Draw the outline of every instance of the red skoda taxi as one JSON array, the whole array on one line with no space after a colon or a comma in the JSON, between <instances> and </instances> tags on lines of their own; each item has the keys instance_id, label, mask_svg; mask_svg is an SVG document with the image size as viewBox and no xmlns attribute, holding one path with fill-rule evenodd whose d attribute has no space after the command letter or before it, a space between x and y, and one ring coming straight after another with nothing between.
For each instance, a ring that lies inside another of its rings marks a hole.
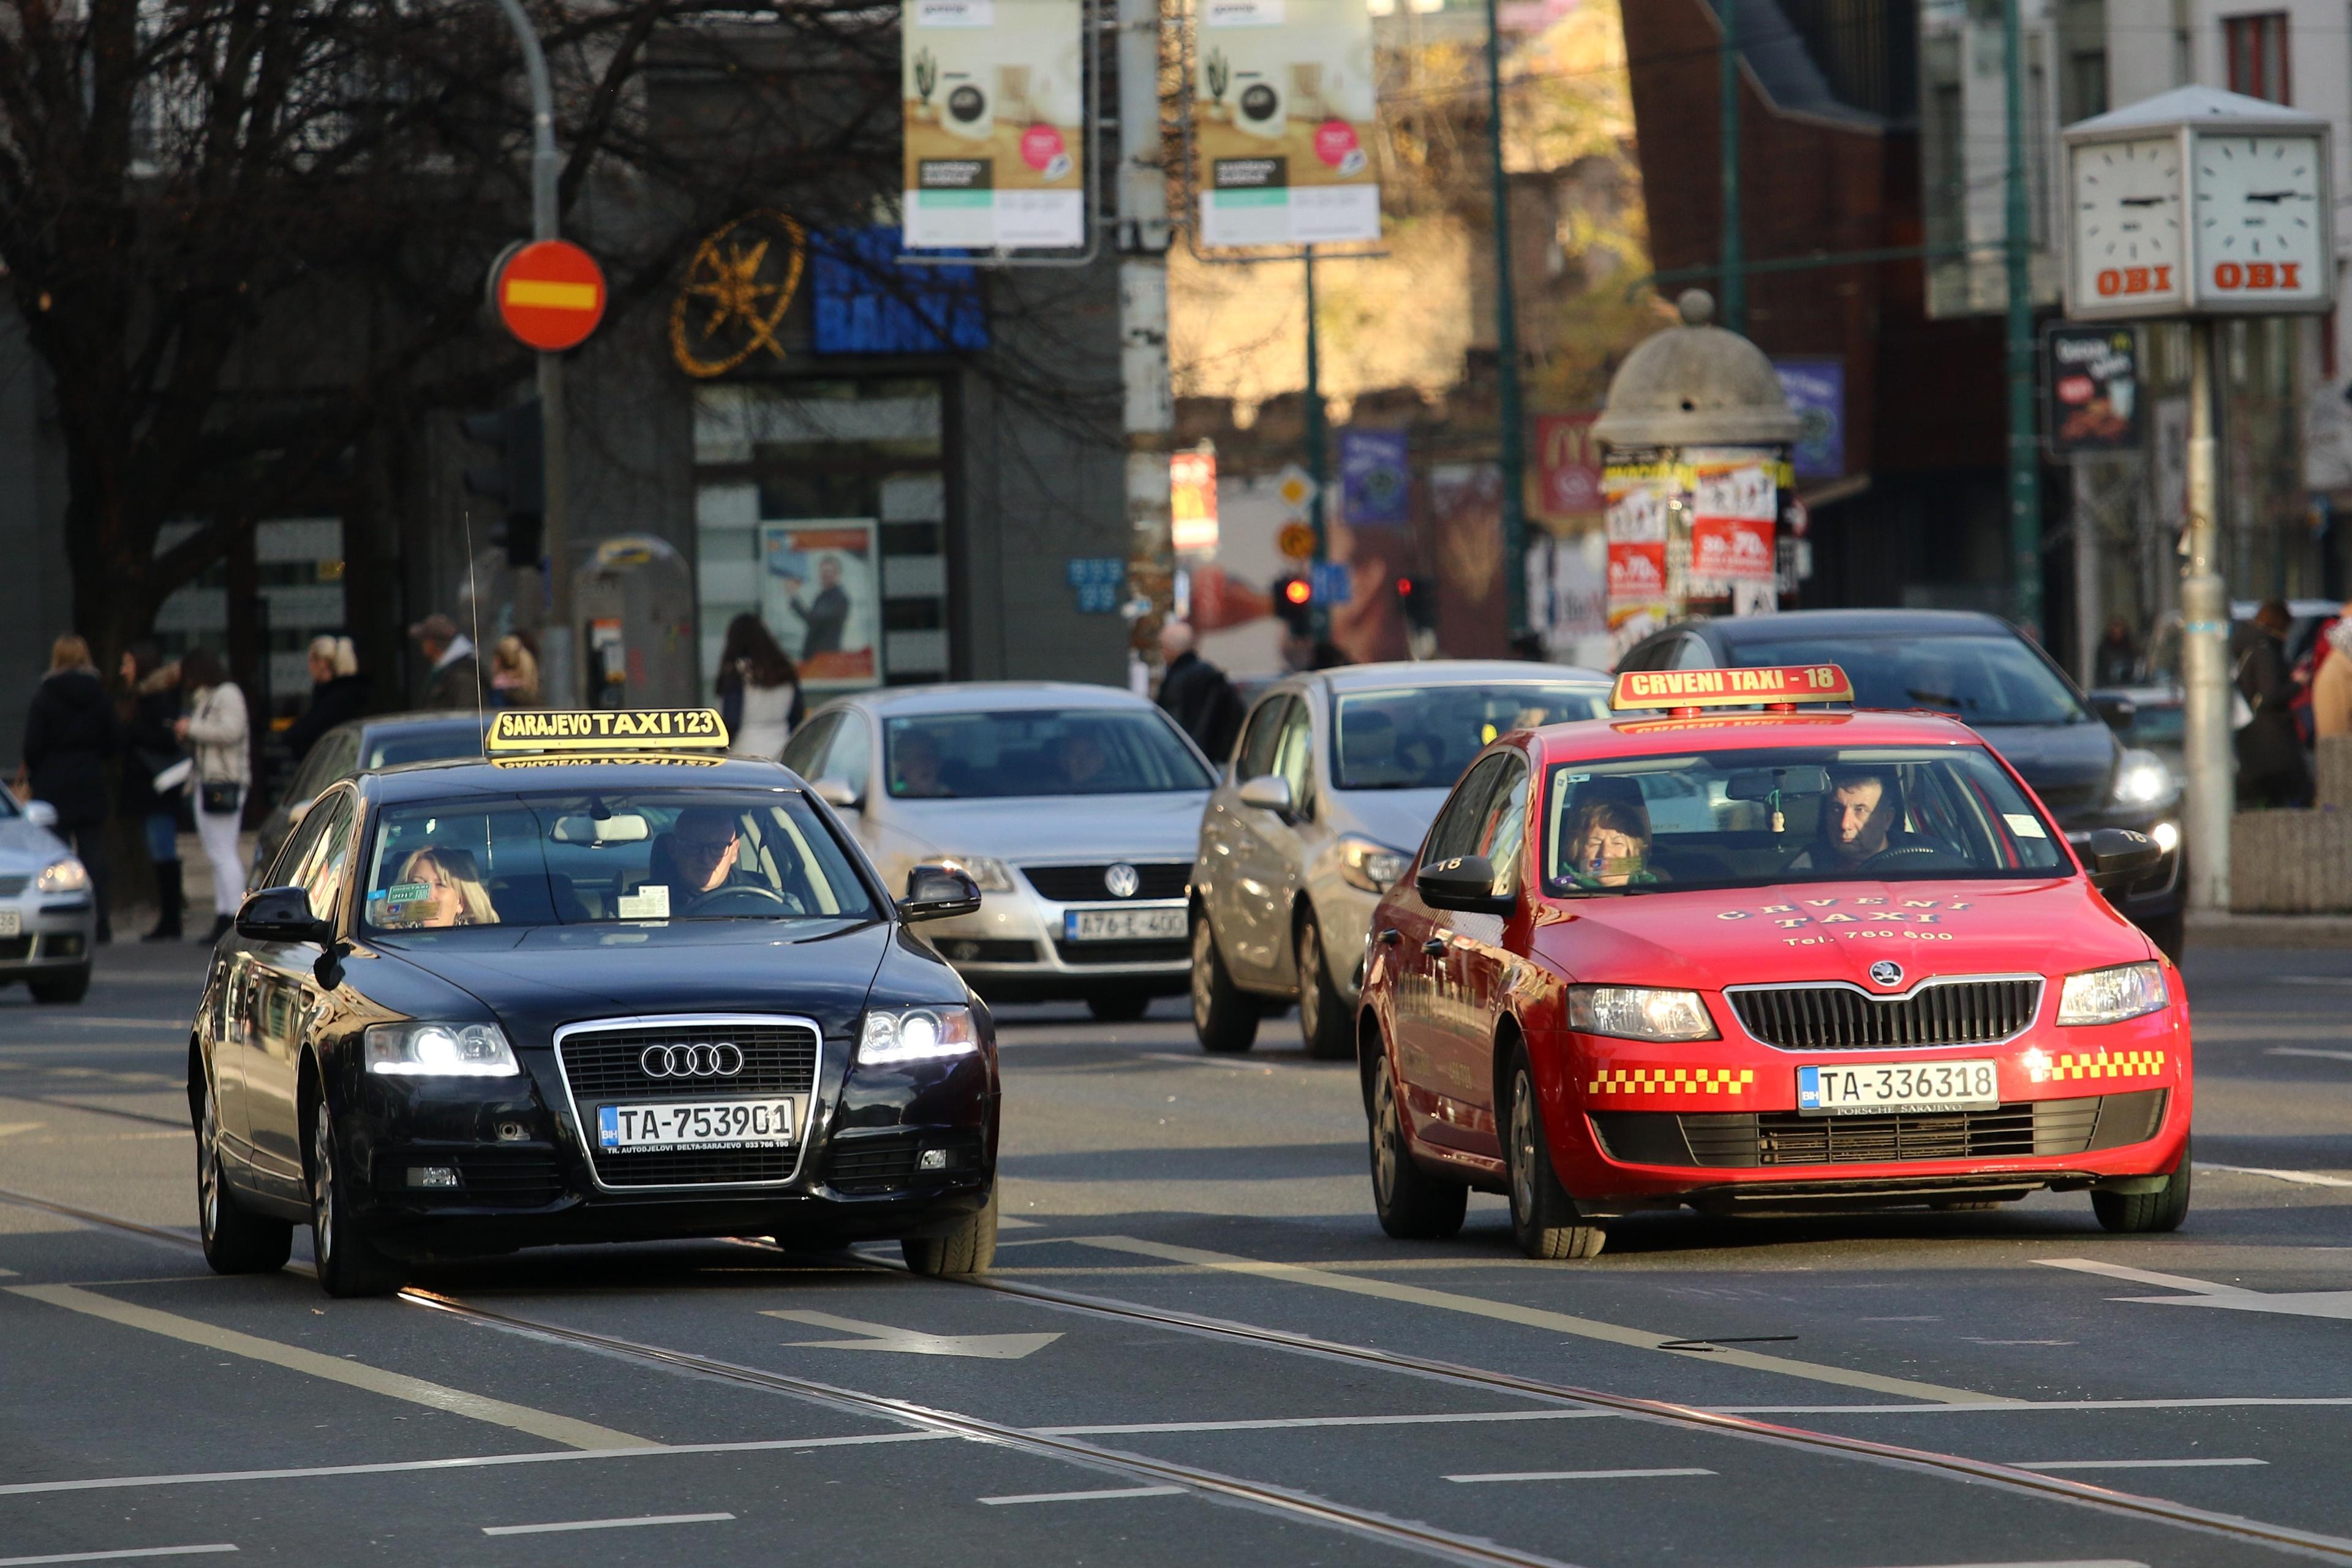
<instances>
[{"instance_id":1,"label":"red skoda taxi","mask_svg":"<svg viewBox=\"0 0 2352 1568\"><path fill-rule=\"evenodd\" d=\"M2174 1229L2190 1199L2191 1029L2179 973L2098 890L2144 869L2160 852L2143 834L2100 829L2076 855L2030 788L1972 730L1940 715L1851 710L1852 688L1838 667L1627 672L1612 695L1617 717L1500 736L1474 760L1435 820L1416 863L1378 906L1359 1029L1377 1209L1390 1235L1433 1238L1459 1229L1469 1188L1507 1192L1519 1244L1538 1258L1593 1256L1612 1216L1685 1205L1712 1213L1890 1205L1988 1206L2041 1189L2087 1190L2098 1222L2118 1232Z\"/></svg>"}]
</instances>

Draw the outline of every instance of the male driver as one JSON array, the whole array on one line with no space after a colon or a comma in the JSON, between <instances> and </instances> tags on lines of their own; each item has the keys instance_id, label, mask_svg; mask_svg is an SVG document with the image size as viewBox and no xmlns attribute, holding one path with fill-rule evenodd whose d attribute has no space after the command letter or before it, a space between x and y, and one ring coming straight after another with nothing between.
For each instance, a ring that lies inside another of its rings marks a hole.
<instances>
[{"instance_id":1,"label":"male driver","mask_svg":"<svg viewBox=\"0 0 2352 1568\"><path fill-rule=\"evenodd\" d=\"M667 837L667 853L673 874L659 879L669 885L673 912L677 912L696 900L728 884L736 869L740 846L735 815L721 807L696 806L681 811Z\"/></svg>"},{"instance_id":2,"label":"male driver","mask_svg":"<svg viewBox=\"0 0 2352 1568\"><path fill-rule=\"evenodd\" d=\"M1895 831L1904 816L1900 784L1890 771L1873 769L1832 769L1829 774L1830 792L1822 798L1818 841L1791 862L1791 868L1832 869L1858 868L1906 838Z\"/></svg>"}]
</instances>

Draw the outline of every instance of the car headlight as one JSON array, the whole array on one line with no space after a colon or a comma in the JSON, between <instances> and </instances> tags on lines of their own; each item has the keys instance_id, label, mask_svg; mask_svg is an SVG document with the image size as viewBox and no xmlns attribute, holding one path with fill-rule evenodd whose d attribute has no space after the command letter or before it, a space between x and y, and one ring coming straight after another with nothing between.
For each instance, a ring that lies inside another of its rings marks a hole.
<instances>
[{"instance_id":1,"label":"car headlight","mask_svg":"<svg viewBox=\"0 0 2352 1568\"><path fill-rule=\"evenodd\" d=\"M939 858L938 863L964 870L982 892L1009 892L1016 890L1010 868L1003 860L982 856L948 855Z\"/></svg>"},{"instance_id":2,"label":"car headlight","mask_svg":"<svg viewBox=\"0 0 2352 1568\"><path fill-rule=\"evenodd\" d=\"M977 1049L977 1037L971 1010L964 1006L939 1006L894 1011L874 1010L866 1014L857 1058L859 1065L887 1065L948 1058L972 1053Z\"/></svg>"},{"instance_id":3,"label":"car headlight","mask_svg":"<svg viewBox=\"0 0 2352 1568\"><path fill-rule=\"evenodd\" d=\"M37 890L42 893L64 893L84 891L89 888L90 880L87 868L77 858L68 857L52 863L40 872L36 882Z\"/></svg>"},{"instance_id":4,"label":"car headlight","mask_svg":"<svg viewBox=\"0 0 2352 1568\"><path fill-rule=\"evenodd\" d=\"M1719 1035L1700 996L1694 991L1608 986L1574 986L1568 993L1570 1026L1579 1032L1650 1041L1682 1041L1717 1038Z\"/></svg>"},{"instance_id":5,"label":"car headlight","mask_svg":"<svg viewBox=\"0 0 2352 1568\"><path fill-rule=\"evenodd\" d=\"M2057 1019L2059 1026L2109 1024L2159 1011L2168 1005L2168 994L2160 963L2138 963L2068 975L2063 984Z\"/></svg>"},{"instance_id":6,"label":"car headlight","mask_svg":"<svg viewBox=\"0 0 2352 1568\"><path fill-rule=\"evenodd\" d=\"M1365 838L1349 837L1339 841L1339 867L1343 879L1360 889L1376 894L1384 892L1402 873L1412 861L1410 855Z\"/></svg>"},{"instance_id":7,"label":"car headlight","mask_svg":"<svg viewBox=\"0 0 2352 1568\"><path fill-rule=\"evenodd\" d=\"M508 1077L520 1075L519 1064L501 1030L495 1025L413 1021L370 1026L364 1032L364 1055L370 1073L392 1076L442 1077Z\"/></svg>"},{"instance_id":8,"label":"car headlight","mask_svg":"<svg viewBox=\"0 0 2352 1568\"><path fill-rule=\"evenodd\" d=\"M2180 833L2177 824L2169 820L2158 822L2148 832L2162 852L2168 854L2179 847Z\"/></svg>"},{"instance_id":9,"label":"car headlight","mask_svg":"<svg viewBox=\"0 0 2352 1568\"><path fill-rule=\"evenodd\" d=\"M2170 770L2155 752L2136 749L2125 752L2116 768L2112 792L2113 804L2123 807L2156 806L2178 796L2179 787Z\"/></svg>"}]
</instances>

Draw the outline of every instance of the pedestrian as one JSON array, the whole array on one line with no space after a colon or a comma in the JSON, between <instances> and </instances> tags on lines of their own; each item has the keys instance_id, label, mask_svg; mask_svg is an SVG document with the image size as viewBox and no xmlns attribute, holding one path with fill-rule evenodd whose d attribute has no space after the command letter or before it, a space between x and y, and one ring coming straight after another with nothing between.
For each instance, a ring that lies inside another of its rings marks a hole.
<instances>
[{"instance_id":1,"label":"pedestrian","mask_svg":"<svg viewBox=\"0 0 2352 1568\"><path fill-rule=\"evenodd\" d=\"M298 763L331 728L361 716L364 711L369 682L359 668L355 649L351 638L323 634L311 641L307 659L312 685L310 704L287 730L284 737L291 755Z\"/></svg>"},{"instance_id":2,"label":"pedestrian","mask_svg":"<svg viewBox=\"0 0 2352 1568\"><path fill-rule=\"evenodd\" d=\"M733 754L777 760L805 710L799 670L756 613L744 612L730 619L723 645L716 688Z\"/></svg>"},{"instance_id":3,"label":"pedestrian","mask_svg":"<svg viewBox=\"0 0 2352 1568\"><path fill-rule=\"evenodd\" d=\"M541 707L541 678L535 651L520 634L510 633L501 637L493 648L491 662L491 705L498 708L521 709Z\"/></svg>"},{"instance_id":4,"label":"pedestrian","mask_svg":"<svg viewBox=\"0 0 2352 1568\"><path fill-rule=\"evenodd\" d=\"M2137 679L2140 668L2139 651L2126 618L2118 615L2111 617L2096 647L2094 658L2093 684L2100 686L2129 685Z\"/></svg>"},{"instance_id":5,"label":"pedestrian","mask_svg":"<svg viewBox=\"0 0 2352 1568\"><path fill-rule=\"evenodd\" d=\"M2318 661L2311 686L2311 705L2315 738L2322 739L2352 735L2352 602L2347 602L2321 635Z\"/></svg>"},{"instance_id":6,"label":"pedestrian","mask_svg":"<svg viewBox=\"0 0 2352 1568\"><path fill-rule=\"evenodd\" d=\"M1241 701L1226 673L1197 653L1195 629L1186 622L1172 619L1163 623L1158 637L1165 663L1157 703L1193 739L1206 756L1220 763L1229 757L1244 714Z\"/></svg>"},{"instance_id":7,"label":"pedestrian","mask_svg":"<svg viewBox=\"0 0 2352 1568\"><path fill-rule=\"evenodd\" d=\"M181 940L184 933L184 886L177 839L193 766L173 728L181 710L179 665L163 661L153 642L142 641L124 653L120 668L125 756L118 795L118 816L138 825L156 889L160 914L157 924L141 939L148 942ZM158 788L155 780L176 773L178 777L166 788Z\"/></svg>"},{"instance_id":8,"label":"pedestrian","mask_svg":"<svg viewBox=\"0 0 2352 1568\"><path fill-rule=\"evenodd\" d=\"M216 655L200 646L180 660L186 710L174 725L175 733L190 746L195 763L197 833L212 871L215 918L209 940L215 942L233 925L244 888L244 868L238 843L245 797L251 780L247 704L241 690L226 674Z\"/></svg>"},{"instance_id":9,"label":"pedestrian","mask_svg":"<svg viewBox=\"0 0 2352 1568\"><path fill-rule=\"evenodd\" d=\"M476 647L470 638L460 633L450 617L437 612L411 626L408 635L416 642L428 664L427 683L420 707L429 710L478 710L483 704L484 696Z\"/></svg>"},{"instance_id":10,"label":"pedestrian","mask_svg":"<svg viewBox=\"0 0 2352 1568\"><path fill-rule=\"evenodd\" d=\"M2231 639L2232 681L2250 715L2236 728L2237 797L2240 807L2294 807L2308 805L2311 790L2309 768L2290 707L2294 692L2284 640L2294 622L2285 603L2273 599L2262 605L2250 623L2238 628Z\"/></svg>"},{"instance_id":11,"label":"pedestrian","mask_svg":"<svg viewBox=\"0 0 2352 1568\"><path fill-rule=\"evenodd\" d=\"M110 879L104 848L104 829L110 812L106 771L107 760L120 750L121 731L112 702L93 666L87 641L68 632L54 639L49 669L33 697L27 715L21 755L31 798L47 803L56 812L58 835L68 839L89 875L96 910L96 941L110 942Z\"/></svg>"}]
</instances>

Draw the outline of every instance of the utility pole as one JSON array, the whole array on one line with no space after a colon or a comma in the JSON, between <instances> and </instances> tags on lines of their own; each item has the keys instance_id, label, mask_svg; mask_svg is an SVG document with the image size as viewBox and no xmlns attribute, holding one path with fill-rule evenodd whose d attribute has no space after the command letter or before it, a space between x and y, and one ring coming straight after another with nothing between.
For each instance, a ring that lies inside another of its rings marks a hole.
<instances>
[{"instance_id":1,"label":"utility pole","mask_svg":"<svg viewBox=\"0 0 2352 1568\"><path fill-rule=\"evenodd\" d=\"M2192 319L2189 437L2186 451L2187 508L2180 593L2182 619L2181 673L2184 698L2185 847L2189 908L2208 911L2226 910L2230 904L2230 847L2233 803L2234 761L2230 715L2232 689L2227 668L2228 605L2218 565L2218 510L2214 386L2215 321L2209 316Z\"/></svg>"},{"instance_id":2,"label":"utility pole","mask_svg":"<svg viewBox=\"0 0 2352 1568\"><path fill-rule=\"evenodd\" d=\"M1527 628L1524 424L1516 328L1516 299L1511 259L1511 229L1504 153L1504 109L1500 76L1500 34L1497 0L1485 0L1488 29L1487 72L1496 305L1500 445L1501 513L1508 634L1515 638Z\"/></svg>"},{"instance_id":3,"label":"utility pole","mask_svg":"<svg viewBox=\"0 0 2352 1568\"><path fill-rule=\"evenodd\" d=\"M1738 89L1738 0L1717 0L1724 36L1719 66L1719 139L1721 157L1721 269L1719 286L1721 323L1732 332L1746 332L1745 267L1740 205L1741 188L1740 110Z\"/></svg>"},{"instance_id":4,"label":"utility pole","mask_svg":"<svg viewBox=\"0 0 2352 1568\"><path fill-rule=\"evenodd\" d=\"M2042 637L2042 570L2034 379L2030 216L2023 136L2024 70L2021 0L2003 0L2002 22L2006 83L2006 141L2004 249L2007 304L2007 365L2009 390L2008 478L2012 558L2014 620L2038 642Z\"/></svg>"},{"instance_id":5,"label":"utility pole","mask_svg":"<svg viewBox=\"0 0 2352 1568\"><path fill-rule=\"evenodd\" d=\"M1173 614L1174 564L1168 457L1174 422L1168 353L1167 250L1170 242L1160 96L1160 13L1159 0L1117 0L1119 163L1116 194L1119 265L1121 362L1130 587L1151 602L1151 620L1161 621Z\"/></svg>"},{"instance_id":6,"label":"utility pole","mask_svg":"<svg viewBox=\"0 0 2352 1568\"><path fill-rule=\"evenodd\" d=\"M1313 563L1320 564L1329 559L1328 510L1327 411L1320 388L1318 314L1314 249L1312 244L1303 247L1306 321L1306 386L1304 414L1304 439L1307 471L1315 488L1308 505L1308 521L1314 535ZM1312 605L1312 618L1318 634L1328 626L1329 607L1318 600Z\"/></svg>"},{"instance_id":7,"label":"utility pole","mask_svg":"<svg viewBox=\"0 0 2352 1568\"><path fill-rule=\"evenodd\" d=\"M541 634L541 685L550 707L575 707L580 700L577 666L572 650L572 575L567 529L565 474L566 423L562 355L544 352L538 356L537 386L541 405L543 458L542 549L549 564L548 622ZM557 154L551 80L544 52L520 0L497 0L520 47L532 110L532 237L536 241L560 238ZM525 602L535 616L539 596L516 595L518 622L523 622Z\"/></svg>"}]
</instances>

